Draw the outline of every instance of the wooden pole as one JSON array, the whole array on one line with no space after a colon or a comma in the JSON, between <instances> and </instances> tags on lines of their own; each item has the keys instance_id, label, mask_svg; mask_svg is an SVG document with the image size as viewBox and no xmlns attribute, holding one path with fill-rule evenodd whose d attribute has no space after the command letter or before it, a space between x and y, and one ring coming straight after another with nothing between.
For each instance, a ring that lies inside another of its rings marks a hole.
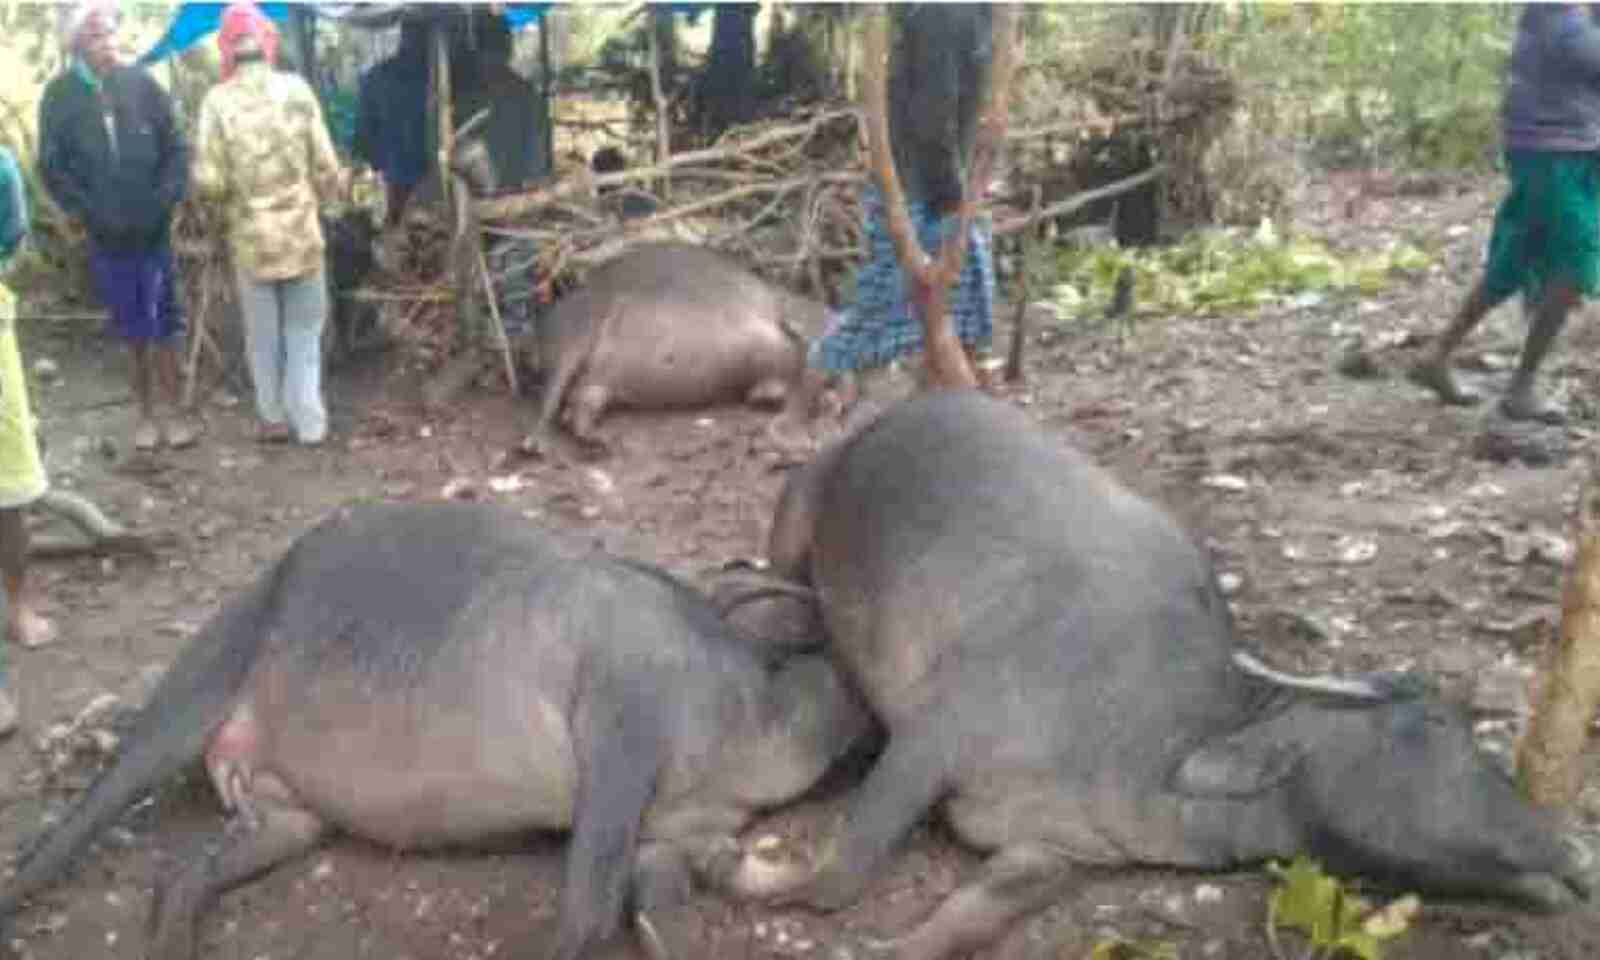
<instances>
[{"instance_id":1,"label":"wooden pole","mask_svg":"<svg viewBox=\"0 0 1600 960\"><path fill-rule=\"evenodd\" d=\"M1529 799L1540 805L1570 809L1582 789L1581 757L1589 725L1600 703L1600 479L1592 474L1583 492L1574 529L1574 556L1563 591L1561 620L1556 644L1544 666L1539 699L1518 752L1518 780Z\"/></svg>"},{"instance_id":2,"label":"wooden pole","mask_svg":"<svg viewBox=\"0 0 1600 960\"><path fill-rule=\"evenodd\" d=\"M541 65L541 83L542 103L540 107L544 130L543 141L546 176L552 176L555 170L554 157L554 132L552 108L553 82L549 28L549 17L554 13L550 9L538 21Z\"/></svg>"},{"instance_id":3,"label":"wooden pole","mask_svg":"<svg viewBox=\"0 0 1600 960\"><path fill-rule=\"evenodd\" d=\"M436 142L436 169L442 198L447 209L453 209L449 158L453 155L453 103L450 81L447 14L436 14L433 20L431 35L432 43L430 66L435 114Z\"/></svg>"},{"instance_id":4,"label":"wooden pole","mask_svg":"<svg viewBox=\"0 0 1600 960\"><path fill-rule=\"evenodd\" d=\"M663 13L652 7L651 13L652 21L649 27L649 46L651 62L650 74L652 95L656 117L657 147L657 164L665 164L670 157L670 127L662 76L662 54L660 38L660 18L673 16L670 11ZM670 197L670 176L663 171L658 192L664 201Z\"/></svg>"}]
</instances>

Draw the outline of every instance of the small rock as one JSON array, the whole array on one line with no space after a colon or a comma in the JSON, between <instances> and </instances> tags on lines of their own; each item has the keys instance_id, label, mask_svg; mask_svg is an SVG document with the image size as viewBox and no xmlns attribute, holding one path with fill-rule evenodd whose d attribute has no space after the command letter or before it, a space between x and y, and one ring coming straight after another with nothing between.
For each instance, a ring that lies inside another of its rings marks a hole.
<instances>
[{"instance_id":1,"label":"small rock","mask_svg":"<svg viewBox=\"0 0 1600 960\"><path fill-rule=\"evenodd\" d=\"M441 489L441 498L448 500L462 500L469 501L477 499L478 493L474 484L470 479L459 477L448 481Z\"/></svg>"},{"instance_id":2,"label":"small rock","mask_svg":"<svg viewBox=\"0 0 1600 960\"><path fill-rule=\"evenodd\" d=\"M488 482L489 489L496 493L509 493L519 491L526 485L520 473L511 475L491 477Z\"/></svg>"},{"instance_id":3,"label":"small rock","mask_svg":"<svg viewBox=\"0 0 1600 960\"><path fill-rule=\"evenodd\" d=\"M1194 891L1195 902L1201 904L1210 904L1220 902L1224 896L1223 888L1213 884L1200 884Z\"/></svg>"},{"instance_id":4,"label":"small rock","mask_svg":"<svg viewBox=\"0 0 1600 960\"><path fill-rule=\"evenodd\" d=\"M1224 596L1231 596L1238 592L1242 585L1242 579L1238 574L1230 572L1226 572L1219 575L1218 580L1219 588Z\"/></svg>"},{"instance_id":5,"label":"small rock","mask_svg":"<svg viewBox=\"0 0 1600 960\"><path fill-rule=\"evenodd\" d=\"M1209 488L1232 492L1243 492L1249 489L1250 484L1248 480L1240 476L1228 474L1216 474L1205 477L1201 483Z\"/></svg>"},{"instance_id":6,"label":"small rock","mask_svg":"<svg viewBox=\"0 0 1600 960\"><path fill-rule=\"evenodd\" d=\"M1348 565L1353 565L1367 563L1375 558L1378 550L1376 542L1371 540L1348 537L1341 537L1337 547L1341 563Z\"/></svg>"},{"instance_id":7,"label":"small rock","mask_svg":"<svg viewBox=\"0 0 1600 960\"><path fill-rule=\"evenodd\" d=\"M59 367L55 361L47 357L38 357L33 364L34 374L43 381L51 381L59 377Z\"/></svg>"}]
</instances>

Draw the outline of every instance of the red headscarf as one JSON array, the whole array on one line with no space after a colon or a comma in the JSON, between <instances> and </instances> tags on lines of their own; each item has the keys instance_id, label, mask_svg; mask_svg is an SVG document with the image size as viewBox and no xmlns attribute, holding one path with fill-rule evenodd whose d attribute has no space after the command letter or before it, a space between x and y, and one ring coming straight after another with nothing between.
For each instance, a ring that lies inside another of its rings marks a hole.
<instances>
[{"instance_id":1,"label":"red headscarf","mask_svg":"<svg viewBox=\"0 0 1600 960\"><path fill-rule=\"evenodd\" d=\"M218 44L221 57L221 79L228 80L234 72L238 55L242 50L258 50L269 64L275 62L278 42L278 32L271 20L252 2L236 2L229 5L223 14L218 34Z\"/></svg>"}]
</instances>

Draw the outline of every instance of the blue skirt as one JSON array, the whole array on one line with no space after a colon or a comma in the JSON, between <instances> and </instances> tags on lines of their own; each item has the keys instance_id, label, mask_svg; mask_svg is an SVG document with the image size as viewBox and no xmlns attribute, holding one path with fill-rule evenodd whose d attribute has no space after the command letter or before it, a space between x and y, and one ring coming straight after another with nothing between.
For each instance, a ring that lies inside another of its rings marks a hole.
<instances>
[{"instance_id":1,"label":"blue skirt","mask_svg":"<svg viewBox=\"0 0 1600 960\"><path fill-rule=\"evenodd\" d=\"M883 208L882 195L875 186L869 186L863 193L868 261L857 270L854 300L830 322L828 330L811 346L810 365L833 372L881 366L922 348L922 324L911 307ZM948 307L957 337L967 346L986 347L992 339L995 280L990 219L975 217L971 224L961 272L948 297ZM933 256L941 240L957 227L960 219L954 214L941 218L921 201L908 201L908 212L923 248Z\"/></svg>"}]
</instances>

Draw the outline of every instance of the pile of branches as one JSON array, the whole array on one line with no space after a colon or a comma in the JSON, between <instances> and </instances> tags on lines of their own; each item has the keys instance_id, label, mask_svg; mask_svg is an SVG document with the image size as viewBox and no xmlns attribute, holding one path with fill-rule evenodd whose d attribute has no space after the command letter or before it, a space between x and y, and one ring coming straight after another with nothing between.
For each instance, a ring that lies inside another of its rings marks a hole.
<instances>
[{"instance_id":1,"label":"pile of branches","mask_svg":"<svg viewBox=\"0 0 1600 960\"><path fill-rule=\"evenodd\" d=\"M533 192L480 199L476 208L486 236L525 240L532 257L508 265L506 272L532 268L545 284L560 285L639 242L668 239L691 242L728 252L782 283L808 280L814 294L825 294L825 278L855 261L861 253L862 232L858 193L867 176L857 108L838 104L814 106L791 117L733 128L707 148L672 155L661 163L600 175L579 169ZM648 216L624 220L607 190L648 192L659 206Z\"/></svg>"}]
</instances>

